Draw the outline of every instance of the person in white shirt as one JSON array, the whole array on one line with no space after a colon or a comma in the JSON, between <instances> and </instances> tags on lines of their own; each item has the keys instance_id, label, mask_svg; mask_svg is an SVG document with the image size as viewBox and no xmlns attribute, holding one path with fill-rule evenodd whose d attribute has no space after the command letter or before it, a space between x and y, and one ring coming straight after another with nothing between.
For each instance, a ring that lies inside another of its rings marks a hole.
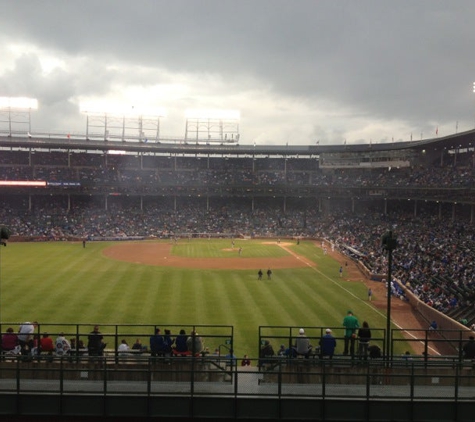
<instances>
[{"instance_id":1,"label":"person in white shirt","mask_svg":"<svg viewBox=\"0 0 475 422\"><path fill-rule=\"evenodd\" d=\"M68 340L64 337L64 333L61 332L58 336L55 341L55 353L58 357L59 356L69 355L71 350L71 346Z\"/></svg>"},{"instance_id":2,"label":"person in white shirt","mask_svg":"<svg viewBox=\"0 0 475 422\"><path fill-rule=\"evenodd\" d=\"M21 325L18 332L18 338L21 349L21 355L27 355L33 350L34 346L34 336L35 330L38 326L38 322L34 321L35 322L26 322Z\"/></svg>"},{"instance_id":3,"label":"person in white shirt","mask_svg":"<svg viewBox=\"0 0 475 422\"><path fill-rule=\"evenodd\" d=\"M118 347L119 356L120 355L127 355L130 349L125 339L123 339Z\"/></svg>"}]
</instances>

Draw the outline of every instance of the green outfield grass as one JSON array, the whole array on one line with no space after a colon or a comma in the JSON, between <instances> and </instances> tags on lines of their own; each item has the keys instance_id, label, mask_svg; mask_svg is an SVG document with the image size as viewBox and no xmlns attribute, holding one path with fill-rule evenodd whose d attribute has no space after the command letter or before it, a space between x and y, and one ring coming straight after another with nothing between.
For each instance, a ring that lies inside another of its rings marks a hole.
<instances>
[{"instance_id":1,"label":"green outfield grass","mask_svg":"<svg viewBox=\"0 0 475 422\"><path fill-rule=\"evenodd\" d=\"M164 328L170 325L214 324L234 326L234 341L236 356L246 354L256 357L259 326L341 327L346 311L351 308L360 321L367 320L373 328L385 328L386 317L367 303L367 290L363 283L345 281L338 276L340 263L327 256L310 241L291 246L293 251L317 263L317 267L274 270L272 281L257 281L257 270L195 270L144 265L117 261L104 256L102 252L111 242L89 242L84 249L80 243L55 242L37 243L11 243L0 250L0 319L5 322L37 320L43 323L132 324L156 324ZM231 239L221 240L195 240L179 242L173 246L173 254L187 257L219 259L230 255L224 250L231 248ZM276 244L236 239L235 247L242 247L246 257L281 257L288 254ZM398 353L411 348L406 343L400 343ZM342 341L336 350L341 353Z\"/></svg>"}]
</instances>

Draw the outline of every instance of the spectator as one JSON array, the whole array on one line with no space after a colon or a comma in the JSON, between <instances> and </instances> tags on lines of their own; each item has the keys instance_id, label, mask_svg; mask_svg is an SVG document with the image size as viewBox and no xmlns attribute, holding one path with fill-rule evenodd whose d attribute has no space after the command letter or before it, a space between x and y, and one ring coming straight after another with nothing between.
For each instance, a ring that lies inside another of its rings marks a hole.
<instances>
[{"instance_id":1,"label":"spectator","mask_svg":"<svg viewBox=\"0 0 475 422\"><path fill-rule=\"evenodd\" d=\"M368 347L368 350L370 359L378 359L382 357L381 348L376 345L372 345Z\"/></svg>"},{"instance_id":2,"label":"spectator","mask_svg":"<svg viewBox=\"0 0 475 422\"><path fill-rule=\"evenodd\" d=\"M353 314L353 313L350 309L343 321L343 326L345 327L344 344L344 350L343 354L346 355L350 354L353 359L355 351L356 330L360 327L357 318Z\"/></svg>"},{"instance_id":3,"label":"spectator","mask_svg":"<svg viewBox=\"0 0 475 422\"><path fill-rule=\"evenodd\" d=\"M171 337L171 332L169 329L165 329L164 342L164 352L166 356L171 356L172 352L172 348L175 341L176 340Z\"/></svg>"},{"instance_id":4,"label":"spectator","mask_svg":"<svg viewBox=\"0 0 475 422\"><path fill-rule=\"evenodd\" d=\"M176 337L175 342L175 350L176 354L179 354L184 355L188 353L187 338L185 329L181 329L178 336Z\"/></svg>"},{"instance_id":5,"label":"spectator","mask_svg":"<svg viewBox=\"0 0 475 422\"><path fill-rule=\"evenodd\" d=\"M138 337L132 347L132 351L133 350L138 352L135 352L140 354L146 351L147 350L147 346L142 345L140 337L139 339Z\"/></svg>"},{"instance_id":6,"label":"spectator","mask_svg":"<svg viewBox=\"0 0 475 422\"><path fill-rule=\"evenodd\" d=\"M474 336L470 336L468 342L464 344L463 349L464 354L463 358L466 359L475 359L475 338Z\"/></svg>"},{"instance_id":7,"label":"spectator","mask_svg":"<svg viewBox=\"0 0 475 422\"><path fill-rule=\"evenodd\" d=\"M71 345L64 336L64 332L61 332L58 336L55 341L55 354L58 356L62 356L70 354L71 350Z\"/></svg>"},{"instance_id":8,"label":"spectator","mask_svg":"<svg viewBox=\"0 0 475 422\"><path fill-rule=\"evenodd\" d=\"M267 364L272 362L271 358L275 356L275 353L273 348L269 341L270 340L263 340L263 344L261 347L259 354L259 366L263 367Z\"/></svg>"},{"instance_id":9,"label":"spectator","mask_svg":"<svg viewBox=\"0 0 475 422\"><path fill-rule=\"evenodd\" d=\"M26 322L20 326L18 336L19 344L21 348L21 354L26 355L31 354L35 345L34 332L38 325L37 321L32 322L34 323Z\"/></svg>"},{"instance_id":10,"label":"spectator","mask_svg":"<svg viewBox=\"0 0 475 422\"><path fill-rule=\"evenodd\" d=\"M312 349L312 346L308 338L305 334L305 332L303 328L302 327L299 331L299 335L296 339L294 347L295 352L297 356L304 356L305 358L309 358L309 355Z\"/></svg>"},{"instance_id":11,"label":"spectator","mask_svg":"<svg viewBox=\"0 0 475 422\"><path fill-rule=\"evenodd\" d=\"M39 349L40 353L38 354L45 352L49 355L52 355L55 348L52 340L49 336L48 333L44 332L40 341Z\"/></svg>"},{"instance_id":12,"label":"spectator","mask_svg":"<svg viewBox=\"0 0 475 422\"><path fill-rule=\"evenodd\" d=\"M247 354L245 354L241 362L241 365L242 367L247 366L251 366L251 360L249 358Z\"/></svg>"},{"instance_id":13,"label":"spectator","mask_svg":"<svg viewBox=\"0 0 475 422\"><path fill-rule=\"evenodd\" d=\"M93 330L88 337L88 343L87 347L89 356L103 356L103 352L106 346L106 345L103 341L103 335L100 333L98 325L96 325Z\"/></svg>"},{"instance_id":14,"label":"spectator","mask_svg":"<svg viewBox=\"0 0 475 422\"><path fill-rule=\"evenodd\" d=\"M124 339L123 339L118 347L118 351L119 355L124 356L129 354L129 350L130 350L129 346L126 340Z\"/></svg>"},{"instance_id":15,"label":"spectator","mask_svg":"<svg viewBox=\"0 0 475 422\"><path fill-rule=\"evenodd\" d=\"M325 334L320 340L320 349L321 357L327 357L331 360L333 358L336 346L336 340L333 336L332 334L332 330L328 327L325 332Z\"/></svg>"},{"instance_id":16,"label":"spectator","mask_svg":"<svg viewBox=\"0 0 475 422\"><path fill-rule=\"evenodd\" d=\"M150 346L151 356L154 357L164 356L165 352L165 345L164 338L161 334L161 332L160 328L156 328L155 330L155 334L150 337Z\"/></svg>"},{"instance_id":17,"label":"spectator","mask_svg":"<svg viewBox=\"0 0 475 422\"><path fill-rule=\"evenodd\" d=\"M14 352L19 352L19 342L18 337L14 332L13 328L9 327L6 332L2 337L2 342L1 346L4 353L7 352L16 354L18 354Z\"/></svg>"},{"instance_id":18,"label":"spectator","mask_svg":"<svg viewBox=\"0 0 475 422\"><path fill-rule=\"evenodd\" d=\"M371 338L371 331L367 322L368 321L364 321L361 328L359 328L358 333L358 338L359 342L358 349L358 356L362 359L367 360L368 353L368 349Z\"/></svg>"},{"instance_id":19,"label":"spectator","mask_svg":"<svg viewBox=\"0 0 475 422\"><path fill-rule=\"evenodd\" d=\"M199 354L203 351L203 343L202 339L195 330L193 330L187 340L187 349L191 352L193 356L195 356Z\"/></svg>"}]
</instances>

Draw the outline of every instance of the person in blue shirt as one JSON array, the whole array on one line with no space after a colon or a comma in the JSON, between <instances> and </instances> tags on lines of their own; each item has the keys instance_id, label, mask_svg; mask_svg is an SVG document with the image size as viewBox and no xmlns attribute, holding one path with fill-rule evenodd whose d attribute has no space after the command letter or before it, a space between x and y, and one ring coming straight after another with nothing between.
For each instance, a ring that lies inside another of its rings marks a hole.
<instances>
[{"instance_id":1,"label":"person in blue shirt","mask_svg":"<svg viewBox=\"0 0 475 422\"><path fill-rule=\"evenodd\" d=\"M335 351L336 345L336 341L332 334L332 329L328 328L327 327L325 335L321 338L319 343L320 345L320 353L322 358L326 356L331 360L333 356Z\"/></svg>"},{"instance_id":2,"label":"person in blue shirt","mask_svg":"<svg viewBox=\"0 0 475 422\"><path fill-rule=\"evenodd\" d=\"M152 357L163 356L165 352L165 344L163 336L161 334L161 330L158 328L155 329L155 334L150 337L150 347L151 355Z\"/></svg>"}]
</instances>

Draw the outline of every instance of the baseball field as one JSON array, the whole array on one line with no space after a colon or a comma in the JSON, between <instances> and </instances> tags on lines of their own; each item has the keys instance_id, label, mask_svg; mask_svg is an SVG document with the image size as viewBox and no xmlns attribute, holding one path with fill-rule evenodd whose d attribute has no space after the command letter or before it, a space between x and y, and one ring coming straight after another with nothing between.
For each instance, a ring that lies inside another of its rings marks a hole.
<instances>
[{"instance_id":1,"label":"baseball field","mask_svg":"<svg viewBox=\"0 0 475 422\"><path fill-rule=\"evenodd\" d=\"M176 241L165 240L133 242L87 242L84 248L81 242L59 242L11 243L0 249L0 319L4 324L36 320L43 324L155 324L161 327L202 324L234 326L235 355L240 356L246 353L252 357L257 357L258 333L259 326L329 327L339 330L347 310L351 309L361 322L367 320L371 327L383 329L386 323L385 298L378 283L374 282L374 301L368 302L368 283L351 261L328 248L326 254L319 243L310 241L248 240L240 239L180 239ZM411 347L399 342L400 352ZM257 279L260 268L264 274L261 281ZM266 276L269 268L272 272L271 280Z\"/></svg>"}]
</instances>

